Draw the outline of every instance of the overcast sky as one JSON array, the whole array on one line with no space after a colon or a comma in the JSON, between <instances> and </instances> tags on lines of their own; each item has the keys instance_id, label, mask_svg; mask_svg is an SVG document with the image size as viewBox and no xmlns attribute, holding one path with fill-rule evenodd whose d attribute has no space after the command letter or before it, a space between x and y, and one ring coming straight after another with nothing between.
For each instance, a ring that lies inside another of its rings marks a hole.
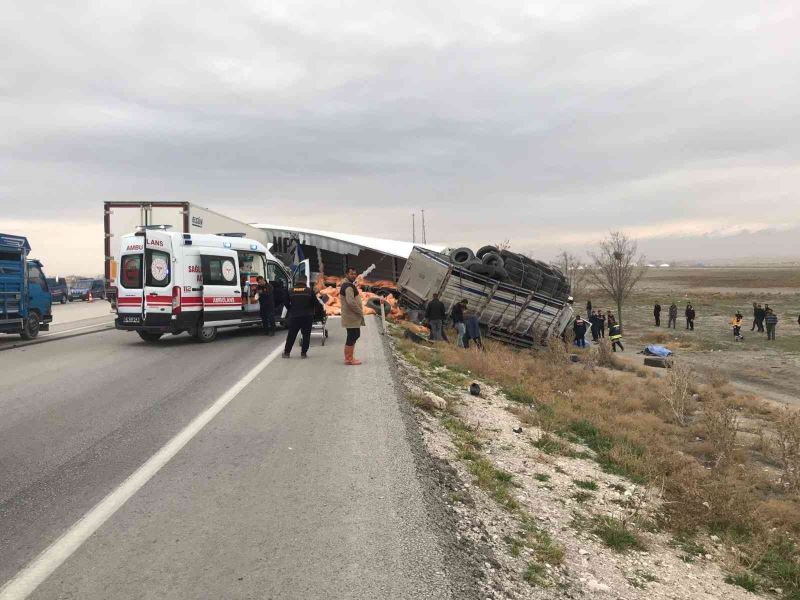
<instances>
[{"instance_id":1,"label":"overcast sky","mask_svg":"<svg viewBox=\"0 0 800 600\"><path fill-rule=\"evenodd\" d=\"M514 248L550 257L561 247L580 252L613 228L640 238L642 249L661 258L800 255L800 4L797 0L743 1L490 1L248 2L71 2L53 2L4 2L0 24L0 231L28 233L50 271L102 271L102 200L188 200L241 219L409 239L411 212L425 207L429 241L478 245L508 238Z\"/></svg>"}]
</instances>

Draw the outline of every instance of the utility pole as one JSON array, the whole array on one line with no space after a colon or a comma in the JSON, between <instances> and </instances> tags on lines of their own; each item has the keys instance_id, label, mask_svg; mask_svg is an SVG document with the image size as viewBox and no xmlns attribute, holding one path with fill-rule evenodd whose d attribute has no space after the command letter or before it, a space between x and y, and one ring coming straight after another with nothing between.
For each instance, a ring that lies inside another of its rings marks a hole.
<instances>
[{"instance_id":1,"label":"utility pole","mask_svg":"<svg viewBox=\"0 0 800 600\"><path fill-rule=\"evenodd\" d=\"M416 243L416 238L415 217L415 213L412 213L412 243Z\"/></svg>"},{"instance_id":2,"label":"utility pole","mask_svg":"<svg viewBox=\"0 0 800 600\"><path fill-rule=\"evenodd\" d=\"M422 240L423 244L427 243L426 236L425 220L425 216L424 209L421 210L422 216Z\"/></svg>"}]
</instances>

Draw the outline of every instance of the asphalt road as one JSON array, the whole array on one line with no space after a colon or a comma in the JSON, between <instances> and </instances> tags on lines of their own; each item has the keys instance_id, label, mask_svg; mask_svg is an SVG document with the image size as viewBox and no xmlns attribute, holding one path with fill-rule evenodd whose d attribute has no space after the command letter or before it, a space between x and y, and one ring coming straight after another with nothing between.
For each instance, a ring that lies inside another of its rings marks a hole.
<instances>
[{"instance_id":1,"label":"asphalt road","mask_svg":"<svg viewBox=\"0 0 800 600\"><path fill-rule=\"evenodd\" d=\"M448 567L413 455L412 444L380 336L371 321L357 347L366 364L350 368L341 364L342 329L332 321L330 343L323 348L315 338L309 359L273 360L239 391L230 389L284 341L250 332L227 333L210 345L197 344L185 336L165 338L157 346L146 345L133 334L111 331L3 351L0 396L0 580L6 593L29 572L25 566L49 547L43 562L84 522L81 518L131 482L127 478L224 394L233 398L169 460L85 540L65 552L30 598L171 598L449 598Z\"/></svg>"}]
</instances>

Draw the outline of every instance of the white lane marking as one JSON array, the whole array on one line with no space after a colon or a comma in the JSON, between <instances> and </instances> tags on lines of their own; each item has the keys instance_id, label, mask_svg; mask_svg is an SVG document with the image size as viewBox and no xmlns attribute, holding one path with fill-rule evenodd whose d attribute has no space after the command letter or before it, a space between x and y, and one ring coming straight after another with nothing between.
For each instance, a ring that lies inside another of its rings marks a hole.
<instances>
[{"instance_id":1,"label":"white lane marking","mask_svg":"<svg viewBox=\"0 0 800 600\"><path fill-rule=\"evenodd\" d=\"M24 600L81 546L92 534L139 490L250 383L284 350L281 344L205 410L196 417L180 432L168 442L121 484L90 510L59 538L20 571L0 589L0 600Z\"/></svg>"},{"instance_id":2,"label":"white lane marking","mask_svg":"<svg viewBox=\"0 0 800 600\"><path fill-rule=\"evenodd\" d=\"M72 332L86 329L96 327L104 327L108 325L113 325L113 322L103 322L105 323L100 323L66 330L62 331L51 332L43 335L39 337L50 337Z\"/></svg>"}]
</instances>

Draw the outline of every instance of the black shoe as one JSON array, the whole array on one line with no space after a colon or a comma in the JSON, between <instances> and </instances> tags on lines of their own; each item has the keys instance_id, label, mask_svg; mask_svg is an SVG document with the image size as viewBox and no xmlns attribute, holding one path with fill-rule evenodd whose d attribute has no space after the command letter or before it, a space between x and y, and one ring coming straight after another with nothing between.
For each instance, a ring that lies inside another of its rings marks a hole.
<instances>
[{"instance_id":1,"label":"black shoe","mask_svg":"<svg viewBox=\"0 0 800 600\"><path fill-rule=\"evenodd\" d=\"M283 353L282 354L282 358L288 359L289 357L290 359L290 354L285 352Z\"/></svg>"},{"instance_id":2,"label":"black shoe","mask_svg":"<svg viewBox=\"0 0 800 600\"><path fill-rule=\"evenodd\" d=\"M307 359L308 357L306 353L301 353L301 358L303 359Z\"/></svg>"}]
</instances>

